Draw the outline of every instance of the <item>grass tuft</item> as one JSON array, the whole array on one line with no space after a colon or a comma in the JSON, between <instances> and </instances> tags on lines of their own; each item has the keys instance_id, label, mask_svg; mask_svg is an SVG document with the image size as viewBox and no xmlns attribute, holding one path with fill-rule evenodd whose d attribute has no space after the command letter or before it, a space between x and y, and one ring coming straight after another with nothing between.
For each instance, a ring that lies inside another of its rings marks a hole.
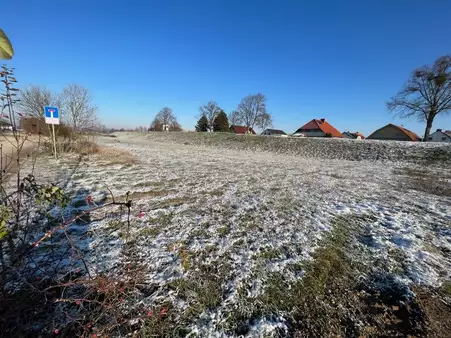
<instances>
[{"instance_id":1,"label":"grass tuft","mask_svg":"<svg viewBox=\"0 0 451 338\"><path fill-rule=\"evenodd\" d=\"M220 227L216 229L216 231L220 238L221 237L225 237L230 231L229 227L227 226L222 226L224 227Z\"/></svg>"},{"instance_id":2,"label":"grass tuft","mask_svg":"<svg viewBox=\"0 0 451 338\"><path fill-rule=\"evenodd\" d=\"M162 226L154 226L150 227L142 228L139 233L141 236L150 237L155 237L159 235L162 232L163 228Z\"/></svg>"}]
</instances>

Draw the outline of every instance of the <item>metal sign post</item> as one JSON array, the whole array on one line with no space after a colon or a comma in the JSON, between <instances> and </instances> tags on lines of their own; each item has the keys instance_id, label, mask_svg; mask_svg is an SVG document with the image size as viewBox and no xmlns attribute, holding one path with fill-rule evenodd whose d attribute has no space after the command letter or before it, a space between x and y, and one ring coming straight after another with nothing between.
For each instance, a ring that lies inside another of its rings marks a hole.
<instances>
[{"instance_id":1,"label":"metal sign post","mask_svg":"<svg viewBox=\"0 0 451 338\"><path fill-rule=\"evenodd\" d=\"M53 148L55 160L57 158L56 137L56 135L54 127L55 124L60 124L59 117L59 112L57 107L50 107L46 106L45 108L44 106L44 112L45 122L52 125L52 132Z\"/></svg>"}]
</instances>

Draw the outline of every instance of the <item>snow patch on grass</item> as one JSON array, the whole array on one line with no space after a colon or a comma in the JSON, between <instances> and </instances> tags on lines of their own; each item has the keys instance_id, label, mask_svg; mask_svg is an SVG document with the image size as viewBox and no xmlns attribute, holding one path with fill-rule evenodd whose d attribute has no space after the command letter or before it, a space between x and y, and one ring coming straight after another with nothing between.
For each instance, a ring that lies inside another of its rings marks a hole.
<instances>
[{"instance_id":1,"label":"snow patch on grass","mask_svg":"<svg viewBox=\"0 0 451 338\"><path fill-rule=\"evenodd\" d=\"M241 295L255 299L263 294L271 274L282 274L287 281L298 281L305 273L303 266L312 260L315 253L334 228L337 217L345 217L358 232L357 246L374 262L380 262L403 282L437 286L450 278L451 264L451 198L406 184L410 178L400 173L403 164L362 161L356 162L337 159L326 159L203 147L126 139L113 146L133 154L138 161L130 165L101 163L89 160L60 162L61 170L47 171L47 179L58 177L72 192L75 198L81 200L89 193L96 201L105 201L110 197L106 187L120 199L130 190L133 201L132 222L128 239L124 215L93 215L89 227L90 240L84 251L94 273L113 271L119 263L125 243L133 241L137 249L137 255L148 270L147 281L155 286L155 292L142 301L151 304L169 300L192 334L204 336L231 336L235 334L227 325L227 318L240 304ZM275 334L289 330L284 316L267 317L263 314L248 325L244 335L249 337ZM435 169L425 167L423 171L432 175ZM44 168L53 162L49 161L37 164Z\"/></svg>"}]
</instances>

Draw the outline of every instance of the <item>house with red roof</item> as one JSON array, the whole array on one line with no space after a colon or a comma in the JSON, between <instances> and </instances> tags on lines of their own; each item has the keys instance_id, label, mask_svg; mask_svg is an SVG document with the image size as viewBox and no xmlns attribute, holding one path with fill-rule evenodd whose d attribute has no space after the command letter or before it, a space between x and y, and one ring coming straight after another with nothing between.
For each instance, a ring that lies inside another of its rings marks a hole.
<instances>
[{"instance_id":1,"label":"house with red roof","mask_svg":"<svg viewBox=\"0 0 451 338\"><path fill-rule=\"evenodd\" d=\"M372 133L367 139L387 140L408 141L419 141L422 139L418 135L411 131L403 127L392 124L388 124Z\"/></svg>"},{"instance_id":2,"label":"house with red roof","mask_svg":"<svg viewBox=\"0 0 451 338\"><path fill-rule=\"evenodd\" d=\"M339 131L326 121L323 117L322 119L314 119L309 122L301 127L293 134L294 136L317 137L330 137L343 138L343 135Z\"/></svg>"},{"instance_id":3,"label":"house with red roof","mask_svg":"<svg viewBox=\"0 0 451 338\"><path fill-rule=\"evenodd\" d=\"M230 128L230 132L232 132L238 134L256 134L252 127L248 127L242 126L232 125Z\"/></svg>"},{"instance_id":4,"label":"house with red roof","mask_svg":"<svg viewBox=\"0 0 451 338\"><path fill-rule=\"evenodd\" d=\"M349 139L358 139L360 140L365 139L365 136L359 132L352 133L352 132L347 131L342 133L343 137Z\"/></svg>"}]
</instances>

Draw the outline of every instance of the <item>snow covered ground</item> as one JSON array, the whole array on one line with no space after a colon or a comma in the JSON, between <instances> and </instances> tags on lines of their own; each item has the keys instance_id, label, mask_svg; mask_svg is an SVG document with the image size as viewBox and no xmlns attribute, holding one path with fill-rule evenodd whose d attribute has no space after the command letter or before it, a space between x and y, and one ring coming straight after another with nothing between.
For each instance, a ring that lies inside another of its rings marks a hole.
<instances>
[{"instance_id":1,"label":"snow covered ground","mask_svg":"<svg viewBox=\"0 0 451 338\"><path fill-rule=\"evenodd\" d=\"M170 302L175 312L188 318L187 331L194 335L215 337L236 335L230 329L230 318L244 299L254 299L263 293L270 274L281 273L289 282L302 278L304 272L302 268L332 229L337 219L364 220L358 223L358 239L354 244L362 254L355 259L369 266L379 262L402 283L438 287L451 276L451 167L439 164L425 168L405 161L353 161L212 147L142 139L136 136L119 135L118 139L105 138L100 141L106 146L118 148L133 153L139 162L133 164L112 164L107 161L92 161L87 158L77 164L74 158L59 159L60 169L44 170L49 180L67 181L67 188L82 200L89 194L97 201L108 198L107 186L118 199L130 191L133 200L131 238L135 243L140 260L146 267L146 280L156 290L140 301L150 306ZM108 216L82 226L90 235L85 253L93 272L114 271L122 257L121 251L125 240L123 228L113 228L114 219ZM253 318L243 335L258 337L288 331L283 312L272 318ZM203 300L202 293L212 292L211 287L217 289L213 301ZM52 160L38 162L38 168L48 167ZM201 283L190 288L200 277Z\"/></svg>"}]
</instances>

